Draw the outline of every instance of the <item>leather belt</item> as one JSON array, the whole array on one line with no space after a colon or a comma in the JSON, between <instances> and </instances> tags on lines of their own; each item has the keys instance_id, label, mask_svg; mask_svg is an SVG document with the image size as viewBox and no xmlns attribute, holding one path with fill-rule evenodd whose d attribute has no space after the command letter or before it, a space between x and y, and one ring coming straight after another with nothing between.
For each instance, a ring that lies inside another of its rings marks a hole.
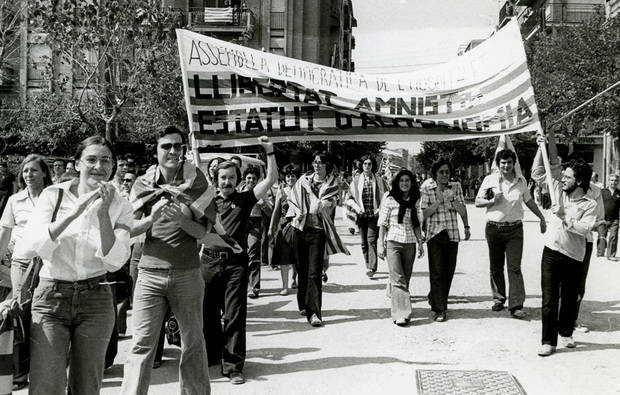
<instances>
[{"instance_id":1,"label":"leather belt","mask_svg":"<svg viewBox=\"0 0 620 395\"><path fill-rule=\"evenodd\" d=\"M522 221L520 220L516 220L518 221L510 222L503 222L487 221L488 224L498 227L502 228L515 227L522 224Z\"/></svg>"}]
</instances>

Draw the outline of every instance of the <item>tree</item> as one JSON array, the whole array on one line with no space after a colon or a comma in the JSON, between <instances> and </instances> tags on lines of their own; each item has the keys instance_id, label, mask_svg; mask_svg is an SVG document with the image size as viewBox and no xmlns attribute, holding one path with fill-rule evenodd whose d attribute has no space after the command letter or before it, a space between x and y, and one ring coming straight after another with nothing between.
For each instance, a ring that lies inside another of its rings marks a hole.
<instances>
[{"instance_id":1,"label":"tree","mask_svg":"<svg viewBox=\"0 0 620 395\"><path fill-rule=\"evenodd\" d=\"M22 13L24 6L21 1L9 0L0 0L0 85L15 83L16 75L9 70L18 59L19 51L19 47L21 36L21 29Z\"/></svg>"},{"instance_id":2,"label":"tree","mask_svg":"<svg viewBox=\"0 0 620 395\"><path fill-rule=\"evenodd\" d=\"M47 42L53 50L49 64L53 91L61 92L72 91L77 82L82 86L77 95L75 109L81 120L97 130L100 124L92 122L93 117L100 119L105 127L105 135L110 141L115 141L115 125L124 107L129 106L139 97L142 76L150 71L158 61L157 55L165 51L171 40L174 44L174 29L182 24L182 14L161 7L161 2L146 0L94 0L90 1L30 0L32 26L47 34Z\"/></svg>"}]
</instances>

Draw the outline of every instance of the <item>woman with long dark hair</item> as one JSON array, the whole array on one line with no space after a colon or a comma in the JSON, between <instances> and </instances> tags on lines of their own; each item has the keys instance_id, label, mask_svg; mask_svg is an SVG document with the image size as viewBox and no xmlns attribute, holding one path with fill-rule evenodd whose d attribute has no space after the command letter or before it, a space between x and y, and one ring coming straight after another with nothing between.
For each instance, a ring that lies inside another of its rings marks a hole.
<instances>
[{"instance_id":1,"label":"woman with long dark hair","mask_svg":"<svg viewBox=\"0 0 620 395\"><path fill-rule=\"evenodd\" d=\"M37 394L65 394L68 386L72 394L98 394L101 390L105 354L115 321L111 288L105 281L106 273L120 269L129 256L130 248L129 230L132 224L131 206L109 182L115 173L116 157L110 142L99 136L91 136L80 143L75 156L79 178L48 187L41 194L26 229L31 249L41 257L40 281L33 295L31 333L30 392ZM67 360L69 365L67 382Z\"/></svg>"},{"instance_id":2,"label":"woman with long dark hair","mask_svg":"<svg viewBox=\"0 0 620 395\"><path fill-rule=\"evenodd\" d=\"M422 257L424 253L423 242L418 215L418 209L420 194L415 177L411 171L404 169L397 173L392 182L390 191L382 201L378 220L379 230L379 239L378 248L379 256L385 256L388 264L391 294L391 316L394 323L400 326L405 326L409 321L412 313L410 298L409 285L416 253L416 244L419 244L418 257Z\"/></svg>"}]
</instances>

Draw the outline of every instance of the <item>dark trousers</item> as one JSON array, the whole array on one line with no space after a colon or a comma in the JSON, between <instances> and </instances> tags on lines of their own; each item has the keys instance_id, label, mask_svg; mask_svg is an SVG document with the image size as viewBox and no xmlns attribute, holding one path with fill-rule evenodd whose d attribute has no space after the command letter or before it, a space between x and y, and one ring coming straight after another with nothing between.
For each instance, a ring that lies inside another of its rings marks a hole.
<instances>
[{"instance_id":1,"label":"dark trousers","mask_svg":"<svg viewBox=\"0 0 620 395\"><path fill-rule=\"evenodd\" d=\"M376 272L377 268L377 245L378 229L377 222L378 218L375 217L371 218L360 218L357 222L359 228L361 240L361 245L364 258L367 269Z\"/></svg>"},{"instance_id":2,"label":"dark trousers","mask_svg":"<svg viewBox=\"0 0 620 395\"><path fill-rule=\"evenodd\" d=\"M579 280L579 284L577 296L575 315L575 321L579 320L578 319L580 309L580 305L582 301L585 294L585 290L586 282L590 264L591 257L593 250L593 243L589 242L586 242L586 250L583 262L581 267L581 271Z\"/></svg>"},{"instance_id":3,"label":"dark trousers","mask_svg":"<svg viewBox=\"0 0 620 395\"><path fill-rule=\"evenodd\" d=\"M322 295L322 283L323 263L326 239L325 233L322 229L306 228L302 231L295 230L295 250L297 255L298 269L298 287L297 298L299 310L305 310L308 320L314 313L321 319Z\"/></svg>"},{"instance_id":4,"label":"dark trousers","mask_svg":"<svg viewBox=\"0 0 620 395\"><path fill-rule=\"evenodd\" d=\"M447 309L448 296L455 270L458 250L458 242L450 241L448 233L444 230L430 239L427 243L429 266L430 290L428 298L432 311L437 312L445 312Z\"/></svg>"},{"instance_id":5,"label":"dark trousers","mask_svg":"<svg viewBox=\"0 0 620 395\"><path fill-rule=\"evenodd\" d=\"M112 366L115 358L118 352L118 323L116 318L118 313L117 308L116 283L109 286L112 292L114 316L114 323L112 331L108 345L106 350L105 359L105 368ZM116 277L114 273L108 273L106 280L114 282Z\"/></svg>"},{"instance_id":6,"label":"dark trousers","mask_svg":"<svg viewBox=\"0 0 620 395\"><path fill-rule=\"evenodd\" d=\"M577 298L583 263L558 252L545 247L543 251L541 262L542 314L542 343L556 346L558 333L562 336L571 336L573 332L577 307Z\"/></svg>"},{"instance_id":7,"label":"dark trousers","mask_svg":"<svg viewBox=\"0 0 620 395\"><path fill-rule=\"evenodd\" d=\"M607 244L607 248L606 257L615 257L618 238L619 220L616 219L611 222L607 230L608 239Z\"/></svg>"},{"instance_id":8,"label":"dark trousers","mask_svg":"<svg viewBox=\"0 0 620 395\"><path fill-rule=\"evenodd\" d=\"M222 374L228 375L234 372L242 372L246 355L246 328L247 306L246 284L248 283L247 254L238 254L226 259L214 259L205 255L201 256L202 271L205 282L205 292L203 308L204 331L209 365L213 365L222 362ZM223 318L223 327L220 319Z\"/></svg>"},{"instance_id":9,"label":"dark trousers","mask_svg":"<svg viewBox=\"0 0 620 395\"><path fill-rule=\"evenodd\" d=\"M504 265L506 262L509 286L508 308L512 311L516 309L522 309L525 298L524 282L521 270L521 266L523 243L523 226L521 223L510 226L498 226L493 224L487 223L485 231L489 251L490 269L490 282L494 300L503 304L506 300L506 289L504 273Z\"/></svg>"},{"instance_id":10,"label":"dark trousers","mask_svg":"<svg viewBox=\"0 0 620 395\"><path fill-rule=\"evenodd\" d=\"M264 266L269 266L271 263L270 255L269 253L270 241L267 232L268 228L269 229L271 217L263 214L261 217L261 224L262 228L261 235L261 264Z\"/></svg>"},{"instance_id":11,"label":"dark trousers","mask_svg":"<svg viewBox=\"0 0 620 395\"><path fill-rule=\"evenodd\" d=\"M254 290L256 291L260 289L261 265L262 239L263 234L262 219L259 217L252 217L249 219L248 230L248 250L247 250L249 262L248 273L248 290Z\"/></svg>"}]
</instances>

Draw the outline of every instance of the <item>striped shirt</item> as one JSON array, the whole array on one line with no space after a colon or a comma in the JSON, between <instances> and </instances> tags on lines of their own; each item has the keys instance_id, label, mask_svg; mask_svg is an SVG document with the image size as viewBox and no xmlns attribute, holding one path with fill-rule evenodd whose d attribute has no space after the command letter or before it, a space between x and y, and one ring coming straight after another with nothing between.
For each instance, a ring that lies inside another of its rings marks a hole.
<instances>
[{"instance_id":1,"label":"striped shirt","mask_svg":"<svg viewBox=\"0 0 620 395\"><path fill-rule=\"evenodd\" d=\"M453 206L452 202L458 202L465 204L460 183L456 182L450 182L447 189L443 191L443 196L439 196L437 183L431 179L423 183L421 190L420 208L423 210L434 204L438 199L440 201L438 209L431 216L426 219L426 240L429 240L445 229L448 233L449 237L452 242L460 242L460 237L458 225L457 212Z\"/></svg>"},{"instance_id":2,"label":"striped shirt","mask_svg":"<svg viewBox=\"0 0 620 395\"><path fill-rule=\"evenodd\" d=\"M398 214L400 205L392 196L388 196L382 200L379 216L378 225L387 228L386 240L404 243L415 243L416 239L413 225L411 219L411 209L407 207L402 223L398 223ZM416 204L416 207L419 207L419 200Z\"/></svg>"}]
</instances>

